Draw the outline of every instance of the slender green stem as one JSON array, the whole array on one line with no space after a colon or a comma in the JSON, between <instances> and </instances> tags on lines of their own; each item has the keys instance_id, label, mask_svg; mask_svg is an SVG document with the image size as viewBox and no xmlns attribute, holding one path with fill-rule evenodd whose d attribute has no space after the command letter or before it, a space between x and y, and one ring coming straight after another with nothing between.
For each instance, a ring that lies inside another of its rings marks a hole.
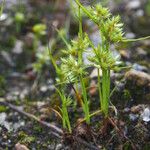
<instances>
[{"instance_id":1,"label":"slender green stem","mask_svg":"<svg viewBox=\"0 0 150 150\"><path fill-rule=\"evenodd\" d=\"M82 43L83 37L83 33L82 26L82 22L81 9L79 5L78 9L78 13L79 23L79 36ZM82 48L81 50L79 46L78 53L78 62L81 63L82 63ZM80 0L78 0L78 1L79 1Z\"/></svg>"},{"instance_id":2,"label":"slender green stem","mask_svg":"<svg viewBox=\"0 0 150 150\"><path fill-rule=\"evenodd\" d=\"M49 53L50 60L51 60L54 67L57 73L58 71L58 67L50 51L48 47Z\"/></svg>"},{"instance_id":3,"label":"slender green stem","mask_svg":"<svg viewBox=\"0 0 150 150\"><path fill-rule=\"evenodd\" d=\"M3 0L1 5L0 8L0 17L1 19L1 15L2 15L5 3L5 0Z\"/></svg>"},{"instance_id":4,"label":"slender green stem","mask_svg":"<svg viewBox=\"0 0 150 150\"><path fill-rule=\"evenodd\" d=\"M106 104L105 104L107 99L106 98L106 82L105 84L106 80L106 72L103 68L102 70L102 91L103 99L102 97L103 101L102 110L104 113L105 115L105 108Z\"/></svg>"},{"instance_id":5,"label":"slender green stem","mask_svg":"<svg viewBox=\"0 0 150 150\"><path fill-rule=\"evenodd\" d=\"M69 118L68 111L67 110L67 106L65 104L65 109L64 110L65 118L67 119L65 119L68 129L70 133L72 132L70 123Z\"/></svg>"},{"instance_id":6,"label":"slender green stem","mask_svg":"<svg viewBox=\"0 0 150 150\"><path fill-rule=\"evenodd\" d=\"M100 72L99 68L97 69L98 75L98 88L100 101L100 108L103 107L103 103L102 94L101 87L100 76Z\"/></svg>"},{"instance_id":7,"label":"slender green stem","mask_svg":"<svg viewBox=\"0 0 150 150\"><path fill-rule=\"evenodd\" d=\"M35 52L38 47L38 44L39 40L38 35L35 35L34 38L33 45L33 49Z\"/></svg>"},{"instance_id":8,"label":"slender green stem","mask_svg":"<svg viewBox=\"0 0 150 150\"><path fill-rule=\"evenodd\" d=\"M125 39L121 41L123 42L134 42L143 40L150 39L150 36L146 36L148 37L144 37L135 39Z\"/></svg>"},{"instance_id":9,"label":"slender green stem","mask_svg":"<svg viewBox=\"0 0 150 150\"><path fill-rule=\"evenodd\" d=\"M84 81L83 82L83 78L81 74L80 76L80 80L82 89L83 97L83 104L82 104L84 108L83 109L85 113L86 123L89 124L90 124L90 118L89 111L89 107L87 98L87 94Z\"/></svg>"},{"instance_id":10,"label":"slender green stem","mask_svg":"<svg viewBox=\"0 0 150 150\"><path fill-rule=\"evenodd\" d=\"M80 5L78 9L79 21L79 33L81 37L82 39L83 37L82 24L82 20L81 11Z\"/></svg>"},{"instance_id":11,"label":"slender green stem","mask_svg":"<svg viewBox=\"0 0 150 150\"><path fill-rule=\"evenodd\" d=\"M64 90L60 90L56 88L57 92L58 92L62 102L62 110L61 108L62 117L63 127L64 129L68 129L70 133L72 132L70 122L68 113L67 108L67 102L66 104L67 100L67 99L65 95ZM59 89L64 89L62 87Z\"/></svg>"},{"instance_id":12,"label":"slender green stem","mask_svg":"<svg viewBox=\"0 0 150 150\"><path fill-rule=\"evenodd\" d=\"M103 101L102 99L103 103L101 107L101 111L102 110L106 118L107 116L108 118L108 113L109 101L110 87L110 70L102 69L102 97Z\"/></svg>"},{"instance_id":13,"label":"slender green stem","mask_svg":"<svg viewBox=\"0 0 150 150\"><path fill-rule=\"evenodd\" d=\"M49 43L47 49L49 53L50 61L51 59L52 64L54 67L56 71L57 75L59 75L59 69L54 58L52 54L52 50L51 50L54 43L52 39L51 43Z\"/></svg>"},{"instance_id":14,"label":"slender green stem","mask_svg":"<svg viewBox=\"0 0 150 150\"><path fill-rule=\"evenodd\" d=\"M16 32L19 34L21 31L21 24L22 23L18 22L16 24Z\"/></svg>"},{"instance_id":15,"label":"slender green stem","mask_svg":"<svg viewBox=\"0 0 150 150\"><path fill-rule=\"evenodd\" d=\"M63 118L62 116L63 120L62 119L63 123L63 128L66 129L66 122L65 115L66 117L65 113L65 109L64 98L62 101L62 114Z\"/></svg>"},{"instance_id":16,"label":"slender green stem","mask_svg":"<svg viewBox=\"0 0 150 150\"><path fill-rule=\"evenodd\" d=\"M106 118L108 115L109 103L109 99L110 95L109 97L110 93L110 70L108 68L106 76L106 86L107 94L105 95L107 95L106 99L107 97L106 106L106 116L105 114Z\"/></svg>"},{"instance_id":17,"label":"slender green stem","mask_svg":"<svg viewBox=\"0 0 150 150\"><path fill-rule=\"evenodd\" d=\"M98 110L89 115L90 117L90 118L102 112L101 110ZM86 118L85 118L81 120L81 122L86 121Z\"/></svg>"},{"instance_id":18,"label":"slender green stem","mask_svg":"<svg viewBox=\"0 0 150 150\"><path fill-rule=\"evenodd\" d=\"M100 110L96 111L91 114L90 113L90 117L92 117L102 112L103 111Z\"/></svg>"},{"instance_id":19,"label":"slender green stem","mask_svg":"<svg viewBox=\"0 0 150 150\"><path fill-rule=\"evenodd\" d=\"M83 75L81 74L80 73L79 77L82 89L83 98L83 102L82 104L83 110L85 114L86 122L88 124L90 123L89 108L87 97L87 94L85 84L83 80ZM83 36L82 23L81 8L79 7L81 7L79 4L78 10L79 24L79 35L80 39L78 39L82 41L80 41L82 44L83 40ZM82 64L83 63L82 54L83 50L79 47L78 54L78 62ZM80 3L79 0L75 1L79 3Z\"/></svg>"},{"instance_id":20,"label":"slender green stem","mask_svg":"<svg viewBox=\"0 0 150 150\"><path fill-rule=\"evenodd\" d=\"M82 9L87 15L90 19L92 19L98 26L98 24L91 14L90 13L79 1L80 0L76 0L76 2Z\"/></svg>"},{"instance_id":21,"label":"slender green stem","mask_svg":"<svg viewBox=\"0 0 150 150\"><path fill-rule=\"evenodd\" d=\"M60 37L63 41L67 47L68 48L69 48L69 44L65 38L57 28L55 28L55 29Z\"/></svg>"}]
</instances>

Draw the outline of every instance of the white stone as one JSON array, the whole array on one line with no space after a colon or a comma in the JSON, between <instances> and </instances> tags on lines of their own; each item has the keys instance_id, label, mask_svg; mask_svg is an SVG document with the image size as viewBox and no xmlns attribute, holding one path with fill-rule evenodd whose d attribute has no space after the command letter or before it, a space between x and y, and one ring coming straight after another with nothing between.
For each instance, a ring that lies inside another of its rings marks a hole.
<instances>
[{"instance_id":1,"label":"white stone","mask_svg":"<svg viewBox=\"0 0 150 150\"><path fill-rule=\"evenodd\" d=\"M142 114L141 115L141 116L143 120L143 121L148 122L150 121L150 109L149 108L145 108Z\"/></svg>"},{"instance_id":2,"label":"white stone","mask_svg":"<svg viewBox=\"0 0 150 150\"><path fill-rule=\"evenodd\" d=\"M7 19L8 15L5 13L3 13L0 17L0 21L3 21Z\"/></svg>"},{"instance_id":3,"label":"white stone","mask_svg":"<svg viewBox=\"0 0 150 150\"><path fill-rule=\"evenodd\" d=\"M140 7L141 3L139 0L132 0L128 3L127 8L130 9L136 9Z\"/></svg>"}]
</instances>

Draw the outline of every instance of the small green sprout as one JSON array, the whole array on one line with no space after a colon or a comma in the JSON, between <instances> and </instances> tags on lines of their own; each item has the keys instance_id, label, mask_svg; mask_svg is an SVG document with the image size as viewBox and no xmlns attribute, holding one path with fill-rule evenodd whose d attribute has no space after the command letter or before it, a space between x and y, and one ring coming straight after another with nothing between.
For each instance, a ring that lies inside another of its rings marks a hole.
<instances>
[{"instance_id":1,"label":"small green sprout","mask_svg":"<svg viewBox=\"0 0 150 150\"><path fill-rule=\"evenodd\" d=\"M18 11L15 15L14 20L16 24L16 32L19 33L21 32L21 27L23 22L25 22L25 17L23 13L19 12Z\"/></svg>"},{"instance_id":2,"label":"small green sprout","mask_svg":"<svg viewBox=\"0 0 150 150\"><path fill-rule=\"evenodd\" d=\"M20 22L20 23L24 22L25 18L24 14L19 12L18 11L15 15L15 20L16 22Z\"/></svg>"},{"instance_id":3,"label":"small green sprout","mask_svg":"<svg viewBox=\"0 0 150 150\"><path fill-rule=\"evenodd\" d=\"M39 40L41 36L42 36L46 34L46 25L41 23L37 24L35 24L32 29L35 34L33 46L35 51L36 48L37 50Z\"/></svg>"},{"instance_id":4,"label":"small green sprout","mask_svg":"<svg viewBox=\"0 0 150 150\"><path fill-rule=\"evenodd\" d=\"M41 72L43 65L47 64L48 65L50 61L49 55L47 49L44 47L42 51L37 51L36 54L36 62L33 63L33 67L36 72Z\"/></svg>"},{"instance_id":5,"label":"small green sprout","mask_svg":"<svg viewBox=\"0 0 150 150\"><path fill-rule=\"evenodd\" d=\"M38 36L45 35L46 33L46 25L44 24L38 23L40 24L35 24L33 27L33 32Z\"/></svg>"}]
</instances>

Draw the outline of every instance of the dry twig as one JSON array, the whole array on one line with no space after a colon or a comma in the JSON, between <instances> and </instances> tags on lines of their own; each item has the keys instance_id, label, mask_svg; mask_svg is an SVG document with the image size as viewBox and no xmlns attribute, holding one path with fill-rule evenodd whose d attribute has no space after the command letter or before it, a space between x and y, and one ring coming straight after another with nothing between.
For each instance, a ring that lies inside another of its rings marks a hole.
<instances>
[{"instance_id":1,"label":"dry twig","mask_svg":"<svg viewBox=\"0 0 150 150\"><path fill-rule=\"evenodd\" d=\"M63 130L62 130L54 125L41 120L35 116L24 111L20 109L16 106L9 103L4 100L5 99L0 98L0 105L2 105L6 106L19 113L31 119L36 121L45 126L51 129L53 131L51 133L55 136L59 138L62 136L59 136L63 134Z\"/></svg>"}]
</instances>

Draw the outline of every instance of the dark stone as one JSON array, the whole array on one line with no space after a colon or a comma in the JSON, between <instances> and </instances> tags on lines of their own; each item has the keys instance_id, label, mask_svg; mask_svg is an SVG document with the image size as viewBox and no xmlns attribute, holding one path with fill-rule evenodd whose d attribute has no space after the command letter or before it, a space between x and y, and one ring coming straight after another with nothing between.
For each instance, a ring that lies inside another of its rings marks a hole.
<instances>
[{"instance_id":1,"label":"dark stone","mask_svg":"<svg viewBox=\"0 0 150 150\"><path fill-rule=\"evenodd\" d=\"M125 88L130 91L131 96L135 102L146 103L146 104L150 102L150 97L147 95L150 95L150 75L146 73L139 71L133 70L128 71L125 75L126 82L125 87Z\"/></svg>"}]
</instances>

